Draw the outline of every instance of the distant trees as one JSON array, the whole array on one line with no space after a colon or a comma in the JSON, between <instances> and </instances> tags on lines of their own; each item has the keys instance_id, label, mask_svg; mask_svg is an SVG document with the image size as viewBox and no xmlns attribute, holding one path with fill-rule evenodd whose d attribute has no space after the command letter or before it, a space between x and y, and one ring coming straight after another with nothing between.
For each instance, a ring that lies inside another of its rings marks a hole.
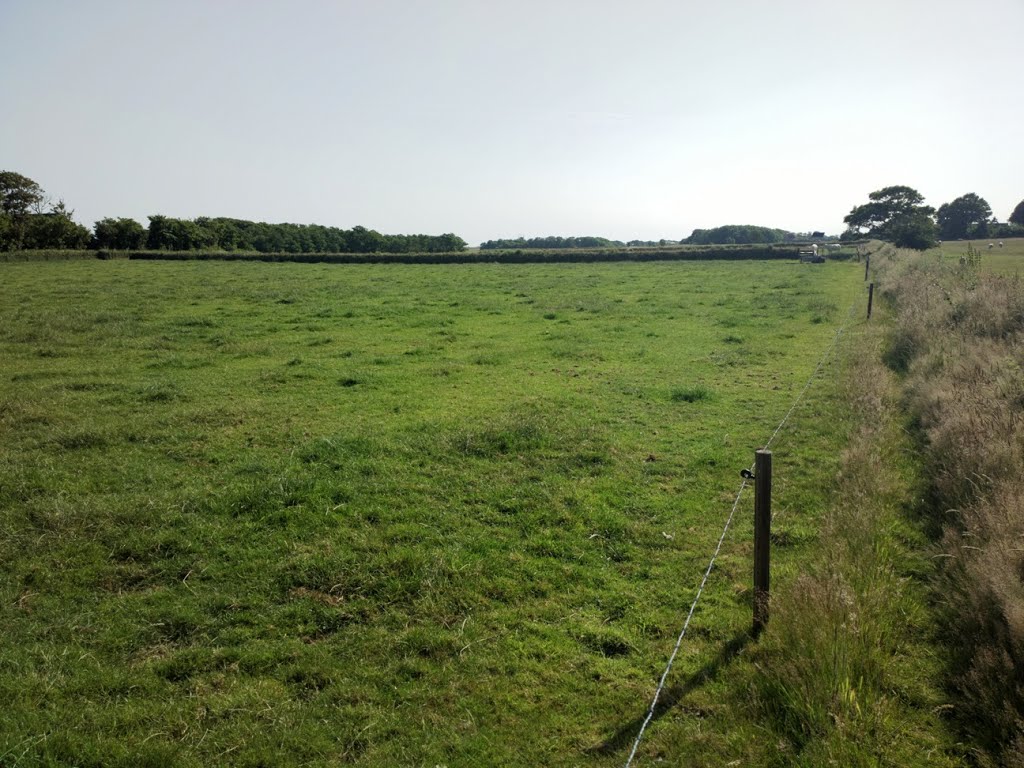
<instances>
[{"instance_id":1,"label":"distant trees","mask_svg":"<svg viewBox=\"0 0 1024 768\"><path fill-rule=\"evenodd\" d=\"M172 250L176 251L199 250L217 246L217 239L214 231L203 223L198 221L166 217L161 215L154 215L149 217L149 225L146 243L147 250Z\"/></svg>"},{"instance_id":2,"label":"distant trees","mask_svg":"<svg viewBox=\"0 0 1024 768\"><path fill-rule=\"evenodd\" d=\"M896 219L892 222L888 230L888 240L898 247L919 250L926 250L937 245L936 226L931 214L922 210L917 210ZM929 210L935 210L925 206Z\"/></svg>"},{"instance_id":3,"label":"distant trees","mask_svg":"<svg viewBox=\"0 0 1024 768\"><path fill-rule=\"evenodd\" d=\"M923 205L924 198L918 191L910 187L896 185L869 193L869 203L854 207L844 219L849 228L860 230L864 234L884 238L892 224L901 218L917 213L932 214L935 209Z\"/></svg>"},{"instance_id":4,"label":"distant trees","mask_svg":"<svg viewBox=\"0 0 1024 768\"><path fill-rule=\"evenodd\" d=\"M416 238L429 238L431 246L438 252L459 252L464 250L467 245L466 241L461 237L453 233L444 233L437 236L417 235L403 236L407 238L410 245L409 252L417 252L421 250L417 246Z\"/></svg>"},{"instance_id":5,"label":"distant trees","mask_svg":"<svg viewBox=\"0 0 1024 768\"><path fill-rule=\"evenodd\" d=\"M40 206L44 198L43 190L35 181L18 173L4 170L0 172L0 249L9 250L23 247L29 214Z\"/></svg>"},{"instance_id":6,"label":"distant trees","mask_svg":"<svg viewBox=\"0 0 1024 768\"><path fill-rule=\"evenodd\" d=\"M992 217L992 209L986 201L974 193L968 193L950 202L940 206L936 215L940 237L950 240L957 239L962 239L969 236L986 237L988 233L988 226Z\"/></svg>"},{"instance_id":7,"label":"distant trees","mask_svg":"<svg viewBox=\"0 0 1024 768\"><path fill-rule=\"evenodd\" d=\"M11 216L23 216L35 210L43 202L45 195L38 183L27 177L12 171L0 171L0 211Z\"/></svg>"},{"instance_id":8,"label":"distant trees","mask_svg":"<svg viewBox=\"0 0 1024 768\"><path fill-rule=\"evenodd\" d=\"M1018 203L1014 210L1010 215L1008 221L1019 226L1024 226L1024 199L1019 203Z\"/></svg>"},{"instance_id":9,"label":"distant trees","mask_svg":"<svg viewBox=\"0 0 1024 768\"><path fill-rule=\"evenodd\" d=\"M150 217L145 247L150 250L169 250L182 251L199 250L254 251L264 253L373 253L448 252L465 250L466 243L462 238L450 233L439 235L385 235L359 225L349 230L319 225L273 224L229 218L202 217L191 220L155 215Z\"/></svg>"},{"instance_id":10,"label":"distant trees","mask_svg":"<svg viewBox=\"0 0 1024 768\"><path fill-rule=\"evenodd\" d=\"M38 183L24 175L11 171L0 171L0 250L37 249L81 249L87 247L116 250L146 249L184 251L206 250L253 251L264 253L388 253L457 252L466 249L466 241L451 232L438 235L388 235L360 226L348 230L318 225L274 224L230 218L199 217L193 220L157 215L150 216L148 229L132 218L105 218L95 223L93 232L73 221L73 213L62 200L52 204Z\"/></svg>"},{"instance_id":11,"label":"distant trees","mask_svg":"<svg viewBox=\"0 0 1024 768\"><path fill-rule=\"evenodd\" d=\"M923 250L936 245L936 227L933 218L936 209L923 204L924 198L918 191L908 186L895 185L869 193L869 203L854 207L844 220L848 227L848 233L877 238L891 242L898 246Z\"/></svg>"},{"instance_id":12,"label":"distant trees","mask_svg":"<svg viewBox=\"0 0 1024 768\"><path fill-rule=\"evenodd\" d=\"M683 243L704 245L715 244L767 244L791 241L797 238L794 233L779 229L752 225L725 225L710 229L695 229L689 237L682 240Z\"/></svg>"},{"instance_id":13,"label":"distant trees","mask_svg":"<svg viewBox=\"0 0 1024 768\"><path fill-rule=\"evenodd\" d=\"M481 250L553 249L592 248L615 247L625 247L626 244L620 241L594 236L572 236L568 237L552 236L524 239L523 237L489 240L480 244Z\"/></svg>"},{"instance_id":14,"label":"distant trees","mask_svg":"<svg viewBox=\"0 0 1024 768\"><path fill-rule=\"evenodd\" d=\"M923 197L911 187L893 185L871 193L867 204L856 206L844 220L849 227L841 239L846 239L867 236L889 241L901 247L924 249L934 246L937 237L947 240L971 238L991 238L1024 237L1024 201L1018 204L1007 223L999 223L993 216L989 203L975 193L968 193L940 206L937 211L923 203Z\"/></svg>"},{"instance_id":15,"label":"distant trees","mask_svg":"<svg viewBox=\"0 0 1024 768\"><path fill-rule=\"evenodd\" d=\"M680 241L668 240L663 238L656 241L654 240L642 240L636 239L628 241L624 244L628 247L663 247L675 245L678 245Z\"/></svg>"},{"instance_id":16,"label":"distant trees","mask_svg":"<svg viewBox=\"0 0 1024 768\"><path fill-rule=\"evenodd\" d=\"M89 230L73 221L73 211L67 209L62 199L55 204L50 203L43 190L37 182L21 174L11 171L0 171L0 250L84 248L90 237Z\"/></svg>"},{"instance_id":17,"label":"distant trees","mask_svg":"<svg viewBox=\"0 0 1024 768\"><path fill-rule=\"evenodd\" d=\"M90 241L90 231L85 227L73 221L73 211L67 209L62 199L48 211L32 214L27 217L22 247L28 249L85 249Z\"/></svg>"},{"instance_id":18,"label":"distant trees","mask_svg":"<svg viewBox=\"0 0 1024 768\"><path fill-rule=\"evenodd\" d=\"M145 244L147 237L147 231L139 222L130 218L106 218L95 222L92 243L98 249L125 250L141 249Z\"/></svg>"}]
</instances>

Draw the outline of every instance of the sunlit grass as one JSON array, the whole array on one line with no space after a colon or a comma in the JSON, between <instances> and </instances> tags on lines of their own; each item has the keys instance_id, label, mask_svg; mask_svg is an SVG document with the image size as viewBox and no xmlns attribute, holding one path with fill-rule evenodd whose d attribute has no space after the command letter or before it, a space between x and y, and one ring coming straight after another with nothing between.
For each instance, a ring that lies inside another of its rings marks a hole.
<instances>
[{"instance_id":1,"label":"sunlit grass","mask_svg":"<svg viewBox=\"0 0 1024 768\"><path fill-rule=\"evenodd\" d=\"M0 506L2 583L0 751L58 764L159 765L358 763L369 765L618 764L617 748L598 749L644 711L744 468L788 408L862 287L858 265L767 262L512 266L371 266L85 262L4 264L0 295ZM776 453L777 579L792 578L815 528L850 420L827 375L780 439ZM677 669L693 674L749 623L749 523L743 518L723 554ZM689 723L662 726L682 740L696 739ZM732 754L724 736L708 755Z\"/></svg>"},{"instance_id":2,"label":"sunlit grass","mask_svg":"<svg viewBox=\"0 0 1024 768\"><path fill-rule=\"evenodd\" d=\"M957 262L966 255L969 245L980 253L980 268L984 271L1010 275L1021 273L1024 269L1024 238L1016 238L1006 239L992 238L966 241L946 241L929 253L941 254L941 260ZM991 242L993 247L989 248Z\"/></svg>"}]
</instances>

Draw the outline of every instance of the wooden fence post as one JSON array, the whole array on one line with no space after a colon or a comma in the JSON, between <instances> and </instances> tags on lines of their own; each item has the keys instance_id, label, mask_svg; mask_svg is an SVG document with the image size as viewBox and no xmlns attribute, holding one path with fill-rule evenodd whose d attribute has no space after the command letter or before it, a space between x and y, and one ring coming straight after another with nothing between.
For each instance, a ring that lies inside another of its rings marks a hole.
<instances>
[{"instance_id":1,"label":"wooden fence post","mask_svg":"<svg viewBox=\"0 0 1024 768\"><path fill-rule=\"evenodd\" d=\"M770 548L772 470L772 453L767 450L758 450L755 455L754 490L754 586L753 633L755 637L761 632L768 620L769 614Z\"/></svg>"},{"instance_id":2,"label":"wooden fence post","mask_svg":"<svg viewBox=\"0 0 1024 768\"><path fill-rule=\"evenodd\" d=\"M866 258L865 265L865 270L864 281L868 280L869 269L870 265L870 254L868 254Z\"/></svg>"},{"instance_id":3,"label":"wooden fence post","mask_svg":"<svg viewBox=\"0 0 1024 768\"><path fill-rule=\"evenodd\" d=\"M867 318L870 319L872 314L873 294L874 285L873 282L869 284L869 290L867 312Z\"/></svg>"}]
</instances>

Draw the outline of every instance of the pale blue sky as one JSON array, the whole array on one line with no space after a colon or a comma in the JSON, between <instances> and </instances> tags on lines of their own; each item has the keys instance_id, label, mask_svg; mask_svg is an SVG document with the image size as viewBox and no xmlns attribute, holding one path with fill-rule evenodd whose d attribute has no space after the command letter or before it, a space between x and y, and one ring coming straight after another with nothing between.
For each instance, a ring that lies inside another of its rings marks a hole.
<instances>
[{"instance_id":1,"label":"pale blue sky","mask_svg":"<svg viewBox=\"0 0 1024 768\"><path fill-rule=\"evenodd\" d=\"M495 237L590 234L622 239L680 238L695 228L740 222L839 233L843 216L872 190L891 184L914 185L935 206L971 191L987 199L1001 221L1024 196L1023 0L701 1L396 2L113 1L0 0L0 167L30 175L88 225L103 216L221 215L260 220L371 227L387 233L456 232L472 243Z\"/></svg>"}]
</instances>

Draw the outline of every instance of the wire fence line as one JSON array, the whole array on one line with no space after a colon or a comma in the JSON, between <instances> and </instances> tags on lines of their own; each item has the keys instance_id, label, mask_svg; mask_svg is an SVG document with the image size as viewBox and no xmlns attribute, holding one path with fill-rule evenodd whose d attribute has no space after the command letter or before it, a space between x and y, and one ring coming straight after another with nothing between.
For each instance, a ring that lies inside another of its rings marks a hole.
<instances>
[{"instance_id":1,"label":"wire fence line","mask_svg":"<svg viewBox=\"0 0 1024 768\"><path fill-rule=\"evenodd\" d=\"M734 518L742 495L748 484L748 477L744 476L738 490L719 539L705 571L680 633L655 692L646 716L637 735L624 768L631 767L645 732L653 717L658 703L698 603ZM802 400L825 363L832 353L849 323L857 302L854 300L844 320L832 338L831 342L822 354L804 386L793 402L791 406L771 435L762 449L767 450L775 440ZM754 466L752 463L748 469L748 474L753 472Z\"/></svg>"},{"instance_id":2,"label":"wire fence line","mask_svg":"<svg viewBox=\"0 0 1024 768\"><path fill-rule=\"evenodd\" d=\"M660 680L645 719L635 740L630 754L625 767L631 766L645 731L654 715L659 699L686 633L698 602L712 570L734 516L744 489L747 485L747 479L744 477L734 501L729 515L715 550L702 579L674 648Z\"/></svg>"},{"instance_id":3,"label":"wire fence line","mask_svg":"<svg viewBox=\"0 0 1024 768\"><path fill-rule=\"evenodd\" d=\"M812 383L831 354L848 324L857 303L853 302L850 307L844 320L834 335L832 341L823 353L800 393L794 401L790 408L763 447L764 451L769 448L806 394Z\"/></svg>"}]
</instances>

